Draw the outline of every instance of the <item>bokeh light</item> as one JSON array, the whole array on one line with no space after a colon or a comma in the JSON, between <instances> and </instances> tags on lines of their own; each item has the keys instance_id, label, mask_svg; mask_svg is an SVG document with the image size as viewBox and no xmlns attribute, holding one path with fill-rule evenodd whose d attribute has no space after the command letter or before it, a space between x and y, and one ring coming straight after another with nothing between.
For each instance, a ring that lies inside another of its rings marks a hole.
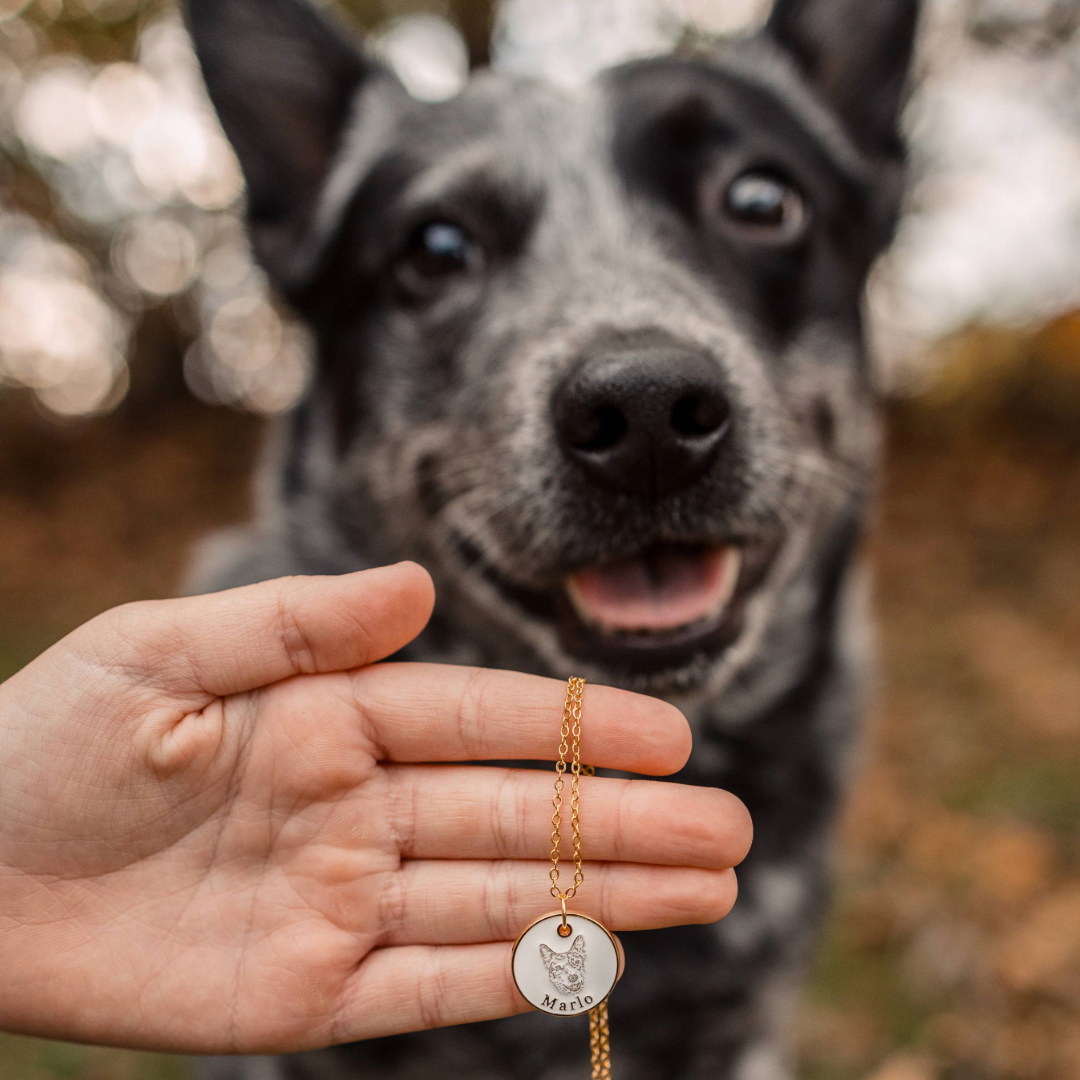
<instances>
[{"instance_id":1,"label":"bokeh light","mask_svg":"<svg viewBox=\"0 0 1080 1080\"><path fill-rule=\"evenodd\" d=\"M15 117L17 129L25 144L34 151L61 161L72 161L89 154L96 148L97 142L88 114L88 90L92 75L88 66L77 61L63 60L48 63L30 77L19 99Z\"/></svg>"},{"instance_id":2,"label":"bokeh light","mask_svg":"<svg viewBox=\"0 0 1080 1080\"><path fill-rule=\"evenodd\" d=\"M137 324L142 313L165 302L200 343L201 364L221 367L220 374L197 389L220 388L219 400L247 408L248 392L236 379L235 346L221 354L212 343L220 311L271 308L289 325L251 259L239 225L244 179L204 92L188 36L174 7L147 12L146 0L0 0L0 141L13 160L32 172L51 194L56 215L43 218L43 233L76 237L84 258L97 265L80 286ZM875 273L868 308L884 387L895 390L917 383L934 354L932 344L971 324L1035 324L1080 306L1080 39L1068 19L1076 0L931 0L921 55L921 76L908 119L915 173L908 216L893 250ZM690 28L709 33L737 32L761 24L769 0L554 0L540 7L526 0L504 0L497 13L493 63L508 71L546 75L567 84L578 83L605 65L667 49ZM387 2L370 42L418 99L440 101L458 94L468 74L468 52L461 33L444 15ZM125 25L136 14L142 19L128 55L97 63L51 47L42 28L88 20ZM281 363L283 385L296 386L295 365ZM275 366L251 360L247 369L272 374ZM4 377L18 383L17 363Z\"/></svg>"},{"instance_id":3,"label":"bokeh light","mask_svg":"<svg viewBox=\"0 0 1080 1080\"><path fill-rule=\"evenodd\" d=\"M451 98L461 91L469 75L469 59L466 45L459 31L445 18L430 14L407 16L389 21L372 35L372 47L388 62L412 96L420 100L439 101Z\"/></svg>"},{"instance_id":4,"label":"bokeh light","mask_svg":"<svg viewBox=\"0 0 1080 1080\"><path fill-rule=\"evenodd\" d=\"M121 234L116 246L115 259L119 269L135 287L152 296L171 296L185 291L195 278L199 263L198 243L191 229L179 221L164 215L157 215L133 220Z\"/></svg>"},{"instance_id":5,"label":"bokeh light","mask_svg":"<svg viewBox=\"0 0 1080 1080\"><path fill-rule=\"evenodd\" d=\"M28 6L31 0L0 0L0 20L6 20L18 15Z\"/></svg>"},{"instance_id":6,"label":"bokeh light","mask_svg":"<svg viewBox=\"0 0 1080 1080\"><path fill-rule=\"evenodd\" d=\"M42 403L64 415L92 413L110 405L116 389L127 381L124 354L130 329L124 316L105 299L96 287L90 262L75 249L49 236L30 218L9 214L0 220L0 378L34 389Z\"/></svg>"},{"instance_id":7,"label":"bokeh light","mask_svg":"<svg viewBox=\"0 0 1080 1080\"><path fill-rule=\"evenodd\" d=\"M88 114L93 129L99 137L121 148L130 150L140 131L152 124L161 106L162 94L160 85L139 65L126 62L117 62L106 66L97 73L88 89Z\"/></svg>"},{"instance_id":8,"label":"bokeh light","mask_svg":"<svg viewBox=\"0 0 1080 1080\"><path fill-rule=\"evenodd\" d=\"M302 393L310 370L306 340L274 305L265 275L254 266L240 220L244 178L207 98L187 33L175 10L151 18L140 27L132 59L96 64L67 55L49 56L39 27L8 0L0 15L0 137L52 191L58 219L48 225L0 204L0 368L5 382L31 388L47 410L68 417L111 409L121 401L131 381L126 354L144 310L164 302L173 303L180 323L195 325L196 349L204 364L185 366L193 391L207 400L271 414L289 408ZM120 23L145 5L135 0L81 0L61 10L65 16ZM69 231L86 238L78 252L57 238ZM450 49L460 85L462 46L458 37ZM438 96L434 67L429 63L427 96ZM439 32L429 25L416 39L436 40ZM440 94L450 92L445 70ZM59 18L61 8L43 14Z\"/></svg>"}]
</instances>

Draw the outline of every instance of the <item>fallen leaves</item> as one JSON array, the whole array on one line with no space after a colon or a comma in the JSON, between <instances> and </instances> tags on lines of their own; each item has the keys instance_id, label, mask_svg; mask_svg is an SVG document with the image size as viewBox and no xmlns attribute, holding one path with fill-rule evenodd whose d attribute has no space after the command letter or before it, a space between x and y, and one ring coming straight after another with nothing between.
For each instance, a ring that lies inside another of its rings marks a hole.
<instances>
[{"instance_id":1,"label":"fallen leaves","mask_svg":"<svg viewBox=\"0 0 1080 1080\"><path fill-rule=\"evenodd\" d=\"M1080 1080L1080 559L1080 416L1070 437L1014 426L1005 416L916 402L893 410L891 450L879 526L870 547L877 577L881 654L881 690L862 773L847 814L837 899L823 955L804 1010L800 1047L807 1077L838 1080ZM845 1021L860 1038L840 1038Z\"/></svg>"}]
</instances>

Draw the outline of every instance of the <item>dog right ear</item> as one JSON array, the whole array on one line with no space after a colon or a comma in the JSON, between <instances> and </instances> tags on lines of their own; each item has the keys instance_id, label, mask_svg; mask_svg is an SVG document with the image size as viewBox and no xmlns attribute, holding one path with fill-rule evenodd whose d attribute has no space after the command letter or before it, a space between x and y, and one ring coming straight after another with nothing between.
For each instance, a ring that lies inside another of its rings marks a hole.
<instances>
[{"instance_id":1,"label":"dog right ear","mask_svg":"<svg viewBox=\"0 0 1080 1080\"><path fill-rule=\"evenodd\" d=\"M209 92L224 129L237 154L246 180L249 223L254 251L286 295L300 287L309 270L317 240L313 235L321 198L346 132L361 110L364 95L377 84L400 86L386 70L366 55L305 0L187 0L188 23Z\"/></svg>"},{"instance_id":2,"label":"dog right ear","mask_svg":"<svg viewBox=\"0 0 1080 1080\"><path fill-rule=\"evenodd\" d=\"M789 55L805 78L842 121L858 146L873 158L884 159L903 157L899 128L900 115L906 93L923 0L776 0L765 33Z\"/></svg>"}]
</instances>

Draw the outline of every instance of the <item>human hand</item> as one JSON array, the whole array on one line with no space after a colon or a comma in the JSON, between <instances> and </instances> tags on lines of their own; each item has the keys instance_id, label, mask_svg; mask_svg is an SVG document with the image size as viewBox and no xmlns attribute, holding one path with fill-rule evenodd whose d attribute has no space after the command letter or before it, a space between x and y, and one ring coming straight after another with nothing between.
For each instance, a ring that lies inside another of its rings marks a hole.
<instances>
[{"instance_id":1,"label":"human hand","mask_svg":"<svg viewBox=\"0 0 1080 1080\"><path fill-rule=\"evenodd\" d=\"M530 921L556 906L548 895L551 773L430 763L553 757L565 686L508 672L377 662L411 641L427 622L433 602L431 581L419 567L407 564L339 578L287 579L211 596L131 605L108 612L76 631L0 688L0 1029L80 1041L198 1053L264 1053L292 1051L417 1029L496 1018L528 1009L509 976L510 943ZM721 791L597 777L582 786L589 864L578 908L618 930L714 921L727 913L736 896L733 870L749 848L750 824L742 803ZM592 685L586 691L582 757L600 766L661 776L681 768L690 750L690 729L671 705Z\"/></svg>"}]
</instances>

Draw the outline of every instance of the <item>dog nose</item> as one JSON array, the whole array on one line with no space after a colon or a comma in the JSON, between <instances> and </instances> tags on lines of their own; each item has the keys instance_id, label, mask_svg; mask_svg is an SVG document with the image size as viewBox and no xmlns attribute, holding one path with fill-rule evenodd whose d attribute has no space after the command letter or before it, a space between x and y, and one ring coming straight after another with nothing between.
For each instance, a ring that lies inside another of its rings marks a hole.
<instances>
[{"instance_id":1,"label":"dog nose","mask_svg":"<svg viewBox=\"0 0 1080 1080\"><path fill-rule=\"evenodd\" d=\"M653 349L612 354L587 361L574 370L556 391L552 405L557 435L563 451L598 485L608 490L656 498L682 490L701 477L712 464L731 427L731 406L715 363L695 353L677 349Z\"/></svg>"}]
</instances>

